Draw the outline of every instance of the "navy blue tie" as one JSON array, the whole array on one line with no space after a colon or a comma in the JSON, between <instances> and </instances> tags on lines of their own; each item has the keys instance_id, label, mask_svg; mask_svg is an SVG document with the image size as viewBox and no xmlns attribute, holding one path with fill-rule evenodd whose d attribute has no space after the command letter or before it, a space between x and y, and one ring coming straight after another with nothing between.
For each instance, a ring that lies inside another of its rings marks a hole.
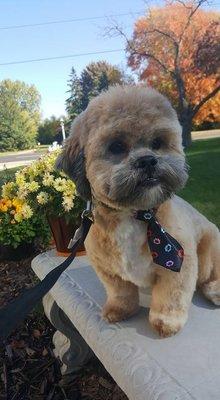
<instances>
[{"instance_id":1,"label":"navy blue tie","mask_svg":"<svg viewBox=\"0 0 220 400\"><path fill-rule=\"evenodd\" d=\"M154 210L149 210L145 211L143 210L139 210L134 212L134 217L137 219L148 223L148 227L147 232L148 242L151 253L154 263L166 268L167 269L175 272L179 272L181 268L184 256L184 251L181 245L168 233L161 226L157 220L154 214Z\"/></svg>"}]
</instances>

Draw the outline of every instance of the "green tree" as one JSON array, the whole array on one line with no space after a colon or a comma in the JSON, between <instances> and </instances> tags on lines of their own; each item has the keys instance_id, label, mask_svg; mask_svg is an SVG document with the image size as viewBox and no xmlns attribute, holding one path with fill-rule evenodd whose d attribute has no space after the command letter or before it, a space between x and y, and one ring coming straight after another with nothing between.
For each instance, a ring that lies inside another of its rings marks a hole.
<instances>
[{"instance_id":1,"label":"green tree","mask_svg":"<svg viewBox=\"0 0 220 400\"><path fill-rule=\"evenodd\" d=\"M121 70L116 66L114 66L104 61L90 63L81 73L80 77L77 76L74 68L72 68L69 81L68 82L69 89L68 93L70 94L69 98L66 101L66 108L68 115L70 119L74 119L78 114L86 108L91 98L96 97L102 90L107 90L110 85L128 83L132 82L132 78L128 76Z\"/></svg>"},{"instance_id":2,"label":"green tree","mask_svg":"<svg viewBox=\"0 0 220 400\"><path fill-rule=\"evenodd\" d=\"M59 134L60 126L60 119L56 118L55 116L51 116L51 117L44 120L40 125L38 129L38 131L37 140L42 144L50 144L54 141L56 141Z\"/></svg>"},{"instance_id":3,"label":"green tree","mask_svg":"<svg viewBox=\"0 0 220 400\"><path fill-rule=\"evenodd\" d=\"M21 81L12 81L8 79L0 82L0 151L14 150L19 149L26 149L31 147L36 143L37 129L40 119L40 95L34 85L28 85Z\"/></svg>"},{"instance_id":4,"label":"green tree","mask_svg":"<svg viewBox=\"0 0 220 400\"><path fill-rule=\"evenodd\" d=\"M66 101L66 110L70 118L73 119L82 111L81 98L82 100L82 88L80 80L77 76L74 68L72 68L69 81L68 80L68 85L70 88L68 91L70 94L69 98Z\"/></svg>"}]
</instances>

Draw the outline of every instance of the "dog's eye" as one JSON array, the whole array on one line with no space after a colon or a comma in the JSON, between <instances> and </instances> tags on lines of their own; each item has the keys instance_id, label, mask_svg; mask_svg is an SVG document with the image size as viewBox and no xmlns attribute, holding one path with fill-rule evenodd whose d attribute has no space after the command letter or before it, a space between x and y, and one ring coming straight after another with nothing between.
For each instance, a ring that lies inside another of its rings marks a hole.
<instances>
[{"instance_id":1,"label":"dog's eye","mask_svg":"<svg viewBox=\"0 0 220 400\"><path fill-rule=\"evenodd\" d=\"M151 148L154 150L159 150L161 147L163 143L161 138L156 138L152 141L151 146Z\"/></svg>"},{"instance_id":2,"label":"dog's eye","mask_svg":"<svg viewBox=\"0 0 220 400\"><path fill-rule=\"evenodd\" d=\"M118 154L122 154L126 152L126 146L123 142L119 141L115 141L111 143L108 149L112 154L116 155Z\"/></svg>"}]
</instances>

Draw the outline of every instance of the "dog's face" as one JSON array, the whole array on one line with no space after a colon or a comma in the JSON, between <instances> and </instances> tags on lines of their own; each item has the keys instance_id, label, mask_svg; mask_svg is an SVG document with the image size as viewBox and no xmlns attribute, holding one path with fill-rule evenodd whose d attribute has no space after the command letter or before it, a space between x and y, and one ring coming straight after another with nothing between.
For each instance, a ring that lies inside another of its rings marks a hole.
<instances>
[{"instance_id":1,"label":"dog's face","mask_svg":"<svg viewBox=\"0 0 220 400\"><path fill-rule=\"evenodd\" d=\"M176 114L167 99L154 90L140 86L116 86L91 101L88 107L74 122L72 128L72 135L68 138L63 151L58 161L57 166L62 169L75 181L79 194L88 200L93 195L95 199L113 208L146 209L158 206L186 183L187 175L184 156L181 141L181 129Z\"/></svg>"}]
</instances>

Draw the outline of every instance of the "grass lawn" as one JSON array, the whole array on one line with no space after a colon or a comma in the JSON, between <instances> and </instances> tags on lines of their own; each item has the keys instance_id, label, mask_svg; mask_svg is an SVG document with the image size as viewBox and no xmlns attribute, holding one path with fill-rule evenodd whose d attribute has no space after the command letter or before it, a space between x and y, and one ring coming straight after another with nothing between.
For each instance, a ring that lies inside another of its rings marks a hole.
<instances>
[{"instance_id":1,"label":"grass lawn","mask_svg":"<svg viewBox=\"0 0 220 400\"><path fill-rule=\"evenodd\" d=\"M0 170L0 194L1 192L1 188L4 183L12 180L13 182L14 178L15 172L19 169L23 167L15 167L15 168Z\"/></svg>"},{"instance_id":2,"label":"grass lawn","mask_svg":"<svg viewBox=\"0 0 220 400\"><path fill-rule=\"evenodd\" d=\"M200 140L195 141L187 152L187 161L190 167L189 174L189 179L187 185L179 195L189 202L209 219L220 227L220 138L214 138L216 139Z\"/></svg>"},{"instance_id":3,"label":"grass lawn","mask_svg":"<svg viewBox=\"0 0 220 400\"><path fill-rule=\"evenodd\" d=\"M42 153L42 154L47 152L49 145L39 145L41 146L36 146L35 149L37 152Z\"/></svg>"},{"instance_id":4,"label":"grass lawn","mask_svg":"<svg viewBox=\"0 0 220 400\"><path fill-rule=\"evenodd\" d=\"M187 152L187 161L190 167L189 175L190 177L186 186L179 195L181 196L220 227L220 138L214 138L216 139L200 140L195 141ZM9 170L0 171L0 188L5 181L12 180L15 172L19 168L14 168ZM45 148L41 149L45 151Z\"/></svg>"},{"instance_id":5,"label":"grass lawn","mask_svg":"<svg viewBox=\"0 0 220 400\"><path fill-rule=\"evenodd\" d=\"M8 151L0 151L0 156L5 156L13 154L16 154L17 152L30 151L35 150L40 153L45 153L47 150L49 146L50 145L43 145L37 146L37 145L32 149L16 150L12 151L14 150Z\"/></svg>"}]
</instances>

